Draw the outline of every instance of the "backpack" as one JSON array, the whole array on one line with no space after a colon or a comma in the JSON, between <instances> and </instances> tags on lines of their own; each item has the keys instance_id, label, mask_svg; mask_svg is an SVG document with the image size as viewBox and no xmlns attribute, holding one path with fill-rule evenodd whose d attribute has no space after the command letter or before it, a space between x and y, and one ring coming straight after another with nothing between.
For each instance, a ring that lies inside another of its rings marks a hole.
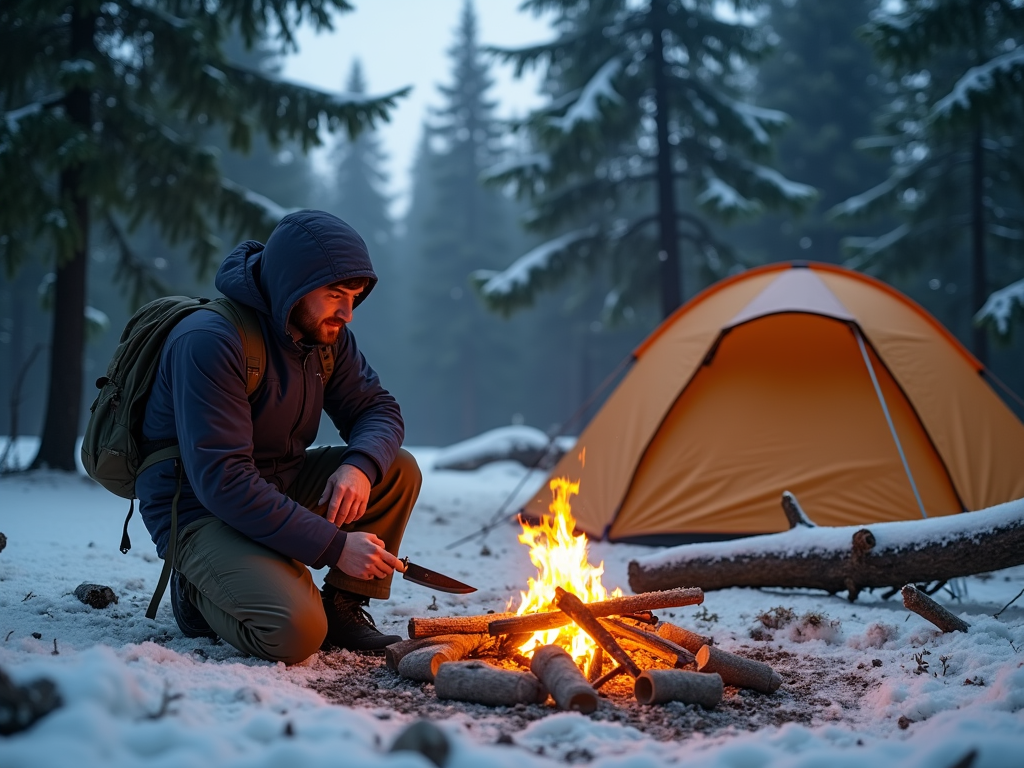
<instances>
[{"instance_id":1,"label":"backpack","mask_svg":"<svg viewBox=\"0 0 1024 768\"><path fill-rule=\"evenodd\" d=\"M180 456L179 445L165 443L150 453L143 453L142 428L146 406L155 378L163 346L170 332L182 319L199 309L216 310L239 330L246 362L246 394L250 398L259 384L266 360L266 347L258 316L254 309L226 298L213 299L172 296L155 300L141 307L127 323L105 375L95 382L99 392L92 406L81 449L81 460L88 475L114 494L132 501L123 528L120 551L127 554L131 547L128 525L134 511L136 476L155 463ZM181 488L182 469L179 461L178 491L172 504L170 537L164 565L146 617L154 618L174 560L177 530L177 503ZM333 348L319 347L325 383L333 371Z\"/></svg>"}]
</instances>

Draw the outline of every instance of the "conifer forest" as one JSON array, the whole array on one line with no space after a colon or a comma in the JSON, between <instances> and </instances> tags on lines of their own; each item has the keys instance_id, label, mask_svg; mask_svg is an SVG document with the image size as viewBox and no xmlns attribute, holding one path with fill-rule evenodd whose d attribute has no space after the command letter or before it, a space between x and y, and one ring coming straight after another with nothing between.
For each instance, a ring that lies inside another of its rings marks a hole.
<instances>
[{"instance_id":1,"label":"conifer forest","mask_svg":"<svg viewBox=\"0 0 1024 768\"><path fill-rule=\"evenodd\" d=\"M515 0L519 12L541 20L547 32L525 47L497 45L481 29L486 0L465 0L446 24L451 36L430 42L446 55L447 73L428 95L411 169L395 168L381 132L410 102L410 88L378 88L373 70L338 41L330 91L284 77L286 57L300 56L299 27L328 29L372 0L2 0L0 19L0 435L40 436L35 466L74 469L75 442L123 326L138 306L165 294L216 296L212 278L221 259L241 240L266 238L282 215L297 208L327 209L353 225L368 245L380 282L352 324L362 351L403 407L409 445L447 445L509 423L575 435L600 403L599 386L661 321L715 281L770 262L807 260L839 264L884 280L922 305L999 378L1007 405L1024 419L1024 2L1009 0ZM495 75L499 69L538 80L539 96L530 110L509 119Z\"/></svg>"}]
</instances>

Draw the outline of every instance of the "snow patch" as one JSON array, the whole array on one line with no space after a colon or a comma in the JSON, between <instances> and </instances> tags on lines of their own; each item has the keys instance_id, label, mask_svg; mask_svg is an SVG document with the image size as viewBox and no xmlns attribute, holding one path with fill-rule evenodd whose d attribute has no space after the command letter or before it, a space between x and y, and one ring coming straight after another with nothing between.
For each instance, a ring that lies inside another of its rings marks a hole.
<instances>
[{"instance_id":1,"label":"snow patch","mask_svg":"<svg viewBox=\"0 0 1024 768\"><path fill-rule=\"evenodd\" d=\"M613 103L620 103L622 99L612 85L612 81L622 68L622 61L617 57L611 59L601 66L595 74L581 90L579 96L562 117L549 118L549 123L567 134L580 122L593 122L600 116L599 102L602 98Z\"/></svg>"},{"instance_id":2,"label":"snow patch","mask_svg":"<svg viewBox=\"0 0 1024 768\"><path fill-rule=\"evenodd\" d=\"M1000 335L1007 335L1010 330L1010 325L1015 307L1024 310L1024 278L1003 288L991 294L974 318L976 323L992 323Z\"/></svg>"}]
</instances>

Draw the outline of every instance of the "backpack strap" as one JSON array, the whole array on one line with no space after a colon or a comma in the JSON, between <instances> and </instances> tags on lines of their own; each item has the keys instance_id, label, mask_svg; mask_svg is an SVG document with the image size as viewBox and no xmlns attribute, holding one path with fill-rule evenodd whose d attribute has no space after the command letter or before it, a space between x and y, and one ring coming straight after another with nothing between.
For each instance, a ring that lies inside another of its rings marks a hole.
<instances>
[{"instance_id":1,"label":"backpack strap","mask_svg":"<svg viewBox=\"0 0 1024 768\"><path fill-rule=\"evenodd\" d=\"M231 322L238 330L241 337L246 367L246 395L250 397L256 389L265 370L266 350L264 337L257 312L252 308L228 298L217 298L203 306L217 312Z\"/></svg>"}]
</instances>

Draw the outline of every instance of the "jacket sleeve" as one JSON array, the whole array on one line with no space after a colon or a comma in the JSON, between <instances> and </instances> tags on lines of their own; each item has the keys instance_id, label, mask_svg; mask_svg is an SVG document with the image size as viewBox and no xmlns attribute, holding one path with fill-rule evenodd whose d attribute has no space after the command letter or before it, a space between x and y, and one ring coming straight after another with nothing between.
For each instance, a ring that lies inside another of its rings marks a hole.
<instances>
[{"instance_id":1,"label":"jacket sleeve","mask_svg":"<svg viewBox=\"0 0 1024 768\"><path fill-rule=\"evenodd\" d=\"M232 329L207 327L183 334L169 343L168 362L171 368L172 394L177 433L185 472L200 503L214 515L252 539L290 557L316 568L335 564L327 561L332 553L337 557L344 544L345 533L329 522L289 498L261 477L253 461L253 442L251 410L245 391L245 374L241 341Z\"/></svg>"},{"instance_id":2,"label":"jacket sleeve","mask_svg":"<svg viewBox=\"0 0 1024 768\"><path fill-rule=\"evenodd\" d=\"M404 423L397 400L381 385L379 378L359 350L352 332L346 327L335 349L334 371L324 391L324 410L331 419L348 447L343 463L353 464L367 473L372 483L376 483L387 473L404 439ZM376 469L376 477L366 469Z\"/></svg>"}]
</instances>

